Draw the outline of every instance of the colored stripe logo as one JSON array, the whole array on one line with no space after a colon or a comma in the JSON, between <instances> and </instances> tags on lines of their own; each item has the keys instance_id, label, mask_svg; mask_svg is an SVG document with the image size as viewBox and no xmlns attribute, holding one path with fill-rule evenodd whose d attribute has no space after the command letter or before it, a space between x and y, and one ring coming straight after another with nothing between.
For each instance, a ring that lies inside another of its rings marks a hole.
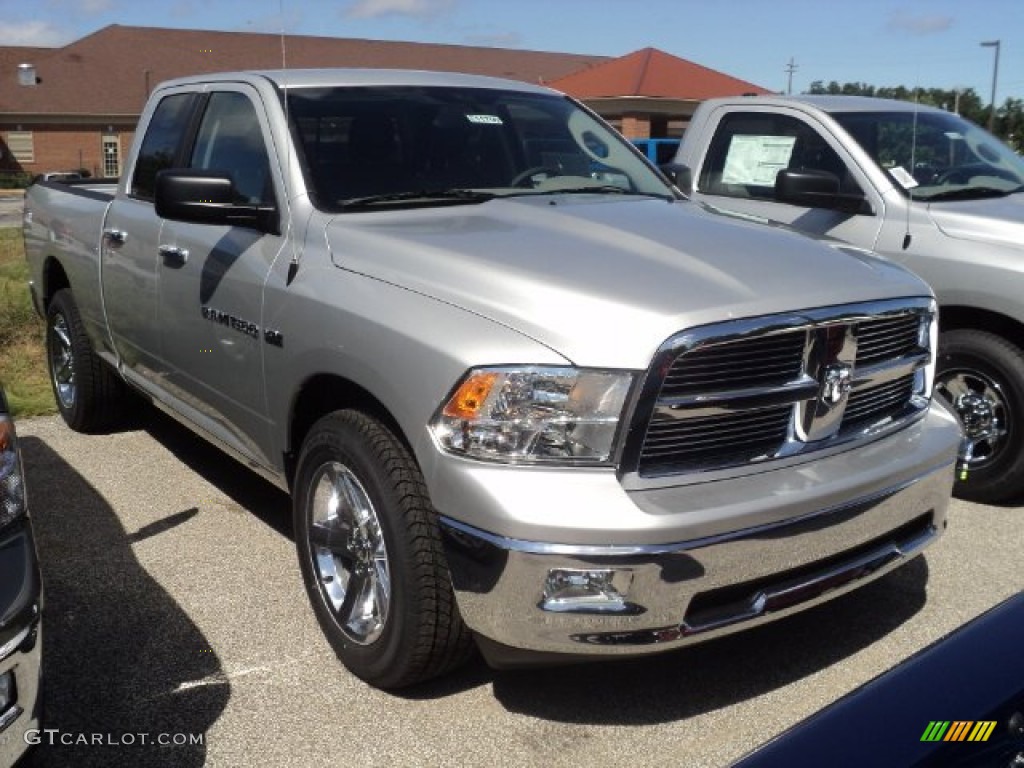
<instances>
[{"instance_id":1,"label":"colored stripe logo","mask_svg":"<svg viewBox=\"0 0 1024 768\"><path fill-rule=\"evenodd\" d=\"M995 729L996 721L931 721L919 740L925 742L952 741L961 742L967 741L976 742L983 742L988 740Z\"/></svg>"}]
</instances>

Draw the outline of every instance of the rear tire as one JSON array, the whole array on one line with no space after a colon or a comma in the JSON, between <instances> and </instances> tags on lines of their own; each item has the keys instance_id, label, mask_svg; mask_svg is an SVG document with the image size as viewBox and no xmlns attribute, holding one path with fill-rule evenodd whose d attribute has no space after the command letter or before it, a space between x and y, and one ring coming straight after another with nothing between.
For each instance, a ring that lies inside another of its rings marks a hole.
<instances>
[{"instance_id":1,"label":"rear tire","mask_svg":"<svg viewBox=\"0 0 1024 768\"><path fill-rule=\"evenodd\" d=\"M114 424L124 415L125 387L114 371L94 352L70 289L56 291L47 308L46 352L51 384L58 409L66 424L75 431L84 432L99 431Z\"/></svg>"},{"instance_id":2,"label":"rear tire","mask_svg":"<svg viewBox=\"0 0 1024 768\"><path fill-rule=\"evenodd\" d=\"M962 328L944 333L940 337L935 391L949 403L961 422L965 435L961 448L954 494L963 499L986 503L999 503L1019 498L1024 492L1024 352L1006 339L989 332Z\"/></svg>"},{"instance_id":3,"label":"rear tire","mask_svg":"<svg viewBox=\"0 0 1024 768\"><path fill-rule=\"evenodd\" d=\"M294 528L301 572L316 617L338 657L352 673L373 686L384 689L399 689L438 676L462 663L472 651L472 639L458 612L440 539L437 516L429 500L422 474L404 446L385 425L365 414L345 409L329 414L314 424L303 445L297 467L293 500Z\"/></svg>"}]
</instances>

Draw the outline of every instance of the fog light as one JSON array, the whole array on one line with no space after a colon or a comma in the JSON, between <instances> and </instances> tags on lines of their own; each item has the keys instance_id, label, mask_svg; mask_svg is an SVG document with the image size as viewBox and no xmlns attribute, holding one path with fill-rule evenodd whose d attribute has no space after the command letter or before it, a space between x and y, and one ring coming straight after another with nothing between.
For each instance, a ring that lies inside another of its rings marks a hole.
<instances>
[{"instance_id":1,"label":"fog light","mask_svg":"<svg viewBox=\"0 0 1024 768\"><path fill-rule=\"evenodd\" d=\"M0 713L5 712L16 700L15 684L14 680L13 673L9 671L0 676Z\"/></svg>"},{"instance_id":2,"label":"fog light","mask_svg":"<svg viewBox=\"0 0 1024 768\"><path fill-rule=\"evenodd\" d=\"M543 599L540 606L543 610L557 612L600 613L635 613L644 610L625 601L634 575L628 570L618 571L611 569L590 570L572 569L551 569L546 577L543 589Z\"/></svg>"}]
</instances>

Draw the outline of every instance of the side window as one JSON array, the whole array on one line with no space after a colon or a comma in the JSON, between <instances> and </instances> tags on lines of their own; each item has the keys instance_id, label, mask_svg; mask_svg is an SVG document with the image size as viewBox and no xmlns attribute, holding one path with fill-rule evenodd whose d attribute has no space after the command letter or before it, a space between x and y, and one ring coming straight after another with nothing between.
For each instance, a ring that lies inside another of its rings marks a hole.
<instances>
[{"instance_id":1,"label":"side window","mask_svg":"<svg viewBox=\"0 0 1024 768\"><path fill-rule=\"evenodd\" d=\"M774 198L775 176L783 169L825 170L839 177L843 189L855 189L856 185L843 161L819 133L807 124L793 117L766 113L732 113L723 117L713 138L698 181L700 190L707 194L770 200Z\"/></svg>"},{"instance_id":2,"label":"side window","mask_svg":"<svg viewBox=\"0 0 1024 768\"><path fill-rule=\"evenodd\" d=\"M196 94L188 93L169 95L160 101L147 128L134 169L130 190L130 194L134 197L150 201L154 199L156 175L158 171L172 167L176 154L189 123L189 118Z\"/></svg>"},{"instance_id":3,"label":"side window","mask_svg":"<svg viewBox=\"0 0 1024 768\"><path fill-rule=\"evenodd\" d=\"M269 159L256 111L252 103L244 94L236 92L216 92L211 95L204 113L190 161L190 167L194 169L220 171L230 176L234 184L238 203L252 204L269 203L273 198Z\"/></svg>"}]
</instances>

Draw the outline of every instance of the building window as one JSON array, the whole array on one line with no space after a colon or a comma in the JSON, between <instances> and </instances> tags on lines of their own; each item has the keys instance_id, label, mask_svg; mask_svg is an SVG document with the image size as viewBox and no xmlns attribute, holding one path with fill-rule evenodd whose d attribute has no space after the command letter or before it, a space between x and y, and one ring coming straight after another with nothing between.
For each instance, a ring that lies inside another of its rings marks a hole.
<instances>
[{"instance_id":1,"label":"building window","mask_svg":"<svg viewBox=\"0 0 1024 768\"><path fill-rule=\"evenodd\" d=\"M34 140L32 131L10 131L7 135L7 144L13 158L17 163L34 163Z\"/></svg>"},{"instance_id":2,"label":"building window","mask_svg":"<svg viewBox=\"0 0 1024 768\"><path fill-rule=\"evenodd\" d=\"M102 146L103 176L108 178L113 177L118 177L120 174L120 150L119 137L114 134L104 134L102 138Z\"/></svg>"}]
</instances>

